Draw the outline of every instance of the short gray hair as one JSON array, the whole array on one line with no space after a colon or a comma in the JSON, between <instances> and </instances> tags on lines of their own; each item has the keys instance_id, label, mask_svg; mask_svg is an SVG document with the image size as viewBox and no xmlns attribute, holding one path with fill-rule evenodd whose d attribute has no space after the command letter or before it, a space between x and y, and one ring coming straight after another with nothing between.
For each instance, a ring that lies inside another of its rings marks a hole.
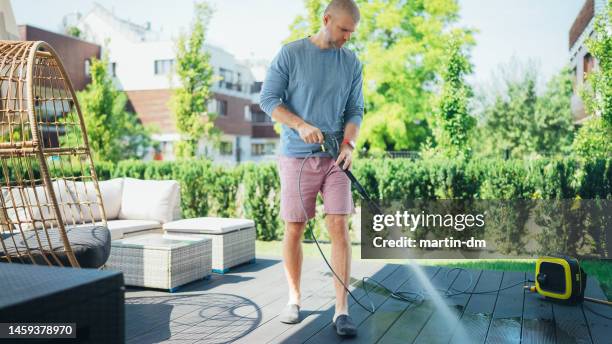
<instances>
[{"instance_id":1,"label":"short gray hair","mask_svg":"<svg viewBox=\"0 0 612 344\"><path fill-rule=\"evenodd\" d=\"M325 9L324 14L327 14L331 12L335 12L339 11L350 14L355 23L359 22L360 18L360 12L358 7L354 0L332 0Z\"/></svg>"}]
</instances>

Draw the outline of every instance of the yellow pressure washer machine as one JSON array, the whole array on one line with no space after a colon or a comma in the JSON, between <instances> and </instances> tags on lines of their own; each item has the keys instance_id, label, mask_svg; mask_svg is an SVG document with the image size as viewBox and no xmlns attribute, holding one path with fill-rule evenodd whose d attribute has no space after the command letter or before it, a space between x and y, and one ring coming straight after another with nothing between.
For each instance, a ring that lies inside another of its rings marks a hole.
<instances>
[{"instance_id":1,"label":"yellow pressure washer machine","mask_svg":"<svg viewBox=\"0 0 612 344\"><path fill-rule=\"evenodd\" d=\"M536 262L535 286L527 287L530 291L538 293L549 299L556 300L563 303L574 304L584 301L584 300L612 306L612 302L585 297L584 294L586 288L587 276L581 267L577 259L563 255L550 255L539 257Z\"/></svg>"}]
</instances>

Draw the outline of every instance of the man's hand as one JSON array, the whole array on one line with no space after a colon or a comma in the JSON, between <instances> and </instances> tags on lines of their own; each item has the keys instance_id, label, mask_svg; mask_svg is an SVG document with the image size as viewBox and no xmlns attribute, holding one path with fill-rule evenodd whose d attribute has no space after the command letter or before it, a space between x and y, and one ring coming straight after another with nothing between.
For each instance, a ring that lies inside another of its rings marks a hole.
<instances>
[{"instance_id":1,"label":"man's hand","mask_svg":"<svg viewBox=\"0 0 612 344\"><path fill-rule=\"evenodd\" d=\"M312 144L317 143L323 143L324 139L323 135L320 129L309 124L305 122L301 122L296 128L301 138L304 142Z\"/></svg>"},{"instance_id":2,"label":"man's hand","mask_svg":"<svg viewBox=\"0 0 612 344\"><path fill-rule=\"evenodd\" d=\"M335 164L339 167L342 162L342 164L341 168L344 170L350 169L352 165L352 153L353 149L348 145L346 144L342 144L340 148L340 152Z\"/></svg>"}]
</instances>

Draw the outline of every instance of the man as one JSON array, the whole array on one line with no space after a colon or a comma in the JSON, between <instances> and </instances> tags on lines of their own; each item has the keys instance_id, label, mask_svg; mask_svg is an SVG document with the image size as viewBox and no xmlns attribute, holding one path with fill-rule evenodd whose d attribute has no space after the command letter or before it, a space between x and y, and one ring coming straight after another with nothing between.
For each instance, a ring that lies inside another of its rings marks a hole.
<instances>
[{"instance_id":1,"label":"man","mask_svg":"<svg viewBox=\"0 0 612 344\"><path fill-rule=\"evenodd\" d=\"M348 215L354 212L350 181L340 168L347 169L351 167L353 150L363 115L362 74L362 65L354 53L343 47L355 30L360 18L359 10L353 0L332 0L325 10L321 29L317 34L284 45L271 64L261 91L260 102L262 109L274 119L282 124L281 151L278 162L281 185L281 216L285 224L283 247L283 262L289 288L289 300L279 319L285 323L299 323L300 280L302 261L301 239L307 220L314 217L317 194L321 192L324 204L325 219L332 243L331 265L344 284L349 285L351 255L350 240L348 230ZM336 299L334 316L332 320L338 334L342 336L352 336L356 334L356 327L348 313L347 292L339 281L334 278ZM298 176L300 167L304 159L309 153L318 149L323 141L323 132L343 132L340 154L336 162L324 153L317 153L305 163L301 180L301 191L308 218L305 217L298 191Z\"/></svg>"}]
</instances>

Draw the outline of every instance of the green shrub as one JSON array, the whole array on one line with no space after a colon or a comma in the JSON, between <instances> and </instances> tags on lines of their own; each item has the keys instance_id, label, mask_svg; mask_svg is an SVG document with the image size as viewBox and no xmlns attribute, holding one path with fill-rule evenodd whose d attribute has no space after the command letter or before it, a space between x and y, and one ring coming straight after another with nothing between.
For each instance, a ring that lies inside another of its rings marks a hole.
<instances>
[{"instance_id":1,"label":"green shrub","mask_svg":"<svg viewBox=\"0 0 612 344\"><path fill-rule=\"evenodd\" d=\"M468 161L389 159L372 159L355 161L353 172L372 198L404 202L417 199L427 200L444 199L528 200L533 199L612 199L612 158L588 159L542 159L533 161L513 160L474 160ZM116 164L95 162L96 172L100 180L116 177L129 177L147 179L174 179L180 182L183 217L215 216L232 217L236 216L251 218L256 222L258 239L275 240L281 237L279 214L280 184L276 163L255 164L247 163L234 168L220 167L203 158L172 162L160 162L122 161ZM524 237L523 227L525 216L523 210L516 209L505 217L495 236L505 252L515 252L521 245L520 238ZM324 238L324 219L320 215L309 227ZM574 233L566 232L566 236L587 236L585 244L602 233ZM359 195L354 191L354 198L358 204ZM541 214L547 213L549 209L538 209ZM71 173L80 173L78 165Z\"/></svg>"},{"instance_id":2,"label":"green shrub","mask_svg":"<svg viewBox=\"0 0 612 344\"><path fill-rule=\"evenodd\" d=\"M257 232L257 237L262 240L275 240L279 238L279 221L280 181L276 166L277 165L269 163L257 165L249 163L244 165L242 174L245 191L244 208L246 216L255 220Z\"/></svg>"},{"instance_id":3,"label":"green shrub","mask_svg":"<svg viewBox=\"0 0 612 344\"><path fill-rule=\"evenodd\" d=\"M587 120L578 131L573 143L573 151L579 156L585 158L608 158L612 157L612 140L610 139L612 136L612 125L607 123L601 118L601 117L598 117Z\"/></svg>"}]
</instances>

